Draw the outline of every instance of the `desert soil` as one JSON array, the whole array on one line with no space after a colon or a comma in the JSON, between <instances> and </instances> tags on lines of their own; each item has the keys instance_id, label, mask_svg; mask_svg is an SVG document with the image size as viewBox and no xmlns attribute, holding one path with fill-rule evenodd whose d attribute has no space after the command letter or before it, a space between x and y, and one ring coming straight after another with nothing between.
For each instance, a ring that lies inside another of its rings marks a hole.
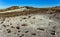
<instances>
[{"instance_id":1,"label":"desert soil","mask_svg":"<svg viewBox=\"0 0 60 37\"><path fill-rule=\"evenodd\" d=\"M18 16L10 17L3 18L4 14L1 18L0 16L0 37L60 37L60 13L56 13L52 14L34 14L22 15Z\"/></svg>"}]
</instances>

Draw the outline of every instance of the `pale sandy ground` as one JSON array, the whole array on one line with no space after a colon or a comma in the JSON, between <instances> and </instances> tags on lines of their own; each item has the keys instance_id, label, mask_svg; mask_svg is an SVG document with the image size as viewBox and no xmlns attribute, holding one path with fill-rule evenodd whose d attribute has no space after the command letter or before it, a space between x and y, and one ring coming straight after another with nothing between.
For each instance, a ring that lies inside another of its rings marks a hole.
<instances>
[{"instance_id":1,"label":"pale sandy ground","mask_svg":"<svg viewBox=\"0 0 60 37\"><path fill-rule=\"evenodd\" d=\"M57 18L57 14L55 17L54 14L37 14L33 15L35 14L31 14L29 15L25 15L13 17L6 18L4 19L5 18L0 18L0 37L59 37L60 35L60 29L59 31L60 25L60 18Z\"/></svg>"}]
</instances>

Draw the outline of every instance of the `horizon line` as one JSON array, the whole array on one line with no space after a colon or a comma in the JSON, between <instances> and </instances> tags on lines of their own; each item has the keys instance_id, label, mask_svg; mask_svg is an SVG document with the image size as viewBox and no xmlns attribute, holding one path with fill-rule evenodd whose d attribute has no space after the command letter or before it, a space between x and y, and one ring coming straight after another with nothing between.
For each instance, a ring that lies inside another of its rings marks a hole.
<instances>
[{"instance_id":1,"label":"horizon line","mask_svg":"<svg viewBox=\"0 0 60 37\"><path fill-rule=\"evenodd\" d=\"M38 6L27 6L29 7L40 8L49 8L56 7L60 7L58 6L44 6L46 7L42 6L44 7ZM13 6L7 6L9 7L0 8L1 9L5 9L8 8ZM20 7L26 7L24 6L19 6ZM14 6L18 6L18 5L12 5Z\"/></svg>"}]
</instances>

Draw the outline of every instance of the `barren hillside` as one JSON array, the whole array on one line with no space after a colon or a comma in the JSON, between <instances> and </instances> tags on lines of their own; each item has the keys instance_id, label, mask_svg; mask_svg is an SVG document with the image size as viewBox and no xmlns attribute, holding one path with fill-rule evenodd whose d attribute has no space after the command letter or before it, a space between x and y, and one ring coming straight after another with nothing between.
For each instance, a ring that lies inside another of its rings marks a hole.
<instances>
[{"instance_id":1,"label":"barren hillside","mask_svg":"<svg viewBox=\"0 0 60 37\"><path fill-rule=\"evenodd\" d=\"M0 10L0 37L60 37L60 9L56 8L58 7L55 8L54 7L52 8L40 8L26 7L28 6L22 7L18 7L14 6L6 9Z\"/></svg>"}]
</instances>

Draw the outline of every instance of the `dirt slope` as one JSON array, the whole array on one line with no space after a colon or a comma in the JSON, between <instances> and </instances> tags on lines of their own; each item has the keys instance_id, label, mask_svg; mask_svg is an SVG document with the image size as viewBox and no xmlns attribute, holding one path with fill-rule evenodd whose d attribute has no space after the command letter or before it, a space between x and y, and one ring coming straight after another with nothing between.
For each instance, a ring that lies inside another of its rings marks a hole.
<instances>
[{"instance_id":1,"label":"dirt slope","mask_svg":"<svg viewBox=\"0 0 60 37\"><path fill-rule=\"evenodd\" d=\"M20 11L20 9L18 10L14 10L10 11L12 10L8 11L5 11L0 13L0 37L60 37L60 14L59 10L52 9L54 10L48 9L41 9L35 8L29 9L29 8L26 10ZM7 13L6 14L6 12L7 12Z\"/></svg>"}]
</instances>

